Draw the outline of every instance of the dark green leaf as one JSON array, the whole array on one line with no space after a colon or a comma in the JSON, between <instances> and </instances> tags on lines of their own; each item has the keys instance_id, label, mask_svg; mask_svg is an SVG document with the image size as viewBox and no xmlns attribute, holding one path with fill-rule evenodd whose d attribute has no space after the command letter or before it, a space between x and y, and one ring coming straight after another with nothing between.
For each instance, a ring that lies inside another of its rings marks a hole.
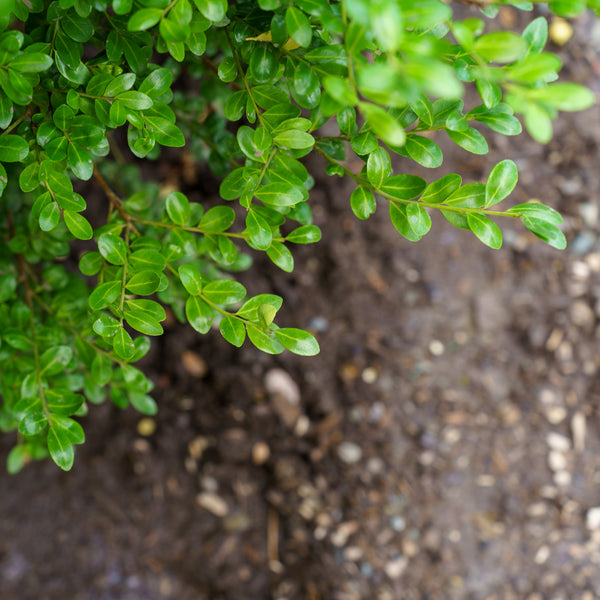
<instances>
[{"instance_id":1,"label":"dark green leaf","mask_svg":"<svg viewBox=\"0 0 600 600\"><path fill-rule=\"evenodd\" d=\"M160 20L163 14L163 10L159 8L144 8L135 12L130 18L127 25L128 31L141 31L146 30L156 25Z\"/></svg>"},{"instance_id":2,"label":"dark green leaf","mask_svg":"<svg viewBox=\"0 0 600 600\"><path fill-rule=\"evenodd\" d=\"M29 147L26 139L17 135L9 135L5 134L0 136L0 162L21 162L29 155Z\"/></svg>"},{"instance_id":3,"label":"dark green leaf","mask_svg":"<svg viewBox=\"0 0 600 600\"><path fill-rule=\"evenodd\" d=\"M285 20L287 30L291 38L301 47L307 47L310 45L312 37L312 28L308 19L304 13L294 6L289 6L286 11Z\"/></svg>"},{"instance_id":4,"label":"dark green leaf","mask_svg":"<svg viewBox=\"0 0 600 600\"><path fill-rule=\"evenodd\" d=\"M62 345L64 346L56 346L45 351L40 358L40 364L41 374L54 375L64 370L71 360L73 355L71 347Z\"/></svg>"},{"instance_id":5,"label":"dark green leaf","mask_svg":"<svg viewBox=\"0 0 600 600\"><path fill-rule=\"evenodd\" d=\"M132 309L125 311L124 316L126 322L133 329L144 334L153 336L162 335L163 329L159 322L151 317L145 312Z\"/></svg>"},{"instance_id":6,"label":"dark green leaf","mask_svg":"<svg viewBox=\"0 0 600 600\"><path fill-rule=\"evenodd\" d=\"M538 237L551 246L557 249L561 250L565 249L567 244L566 239L562 231L557 227L548 221L532 216L526 216L522 219L524 225L533 233Z\"/></svg>"},{"instance_id":7,"label":"dark green leaf","mask_svg":"<svg viewBox=\"0 0 600 600\"><path fill-rule=\"evenodd\" d=\"M198 225L198 228L203 231L213 233L222 232L228 229L233 223L235 219L235 212L230 206L215 206L207 211L203 216Z\"/></svg>"}]
</instances>

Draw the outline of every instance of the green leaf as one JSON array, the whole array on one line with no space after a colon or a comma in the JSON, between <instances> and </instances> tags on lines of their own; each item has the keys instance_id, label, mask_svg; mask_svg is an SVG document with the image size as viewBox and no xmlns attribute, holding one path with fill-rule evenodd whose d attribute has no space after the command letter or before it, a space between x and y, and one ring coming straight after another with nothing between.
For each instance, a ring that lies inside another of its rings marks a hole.
<instances>
[{"instance_id":1,"label":"green leaf","mask_svg":"<svg viewBox=\"0 0 600 600\"><path fill-rule=\"evenodd\" d=\"M518 170L515 163L511 160L507 159L497 164L491 171L486 182L486 193L485 208L493 206L507 197L513 190L518 180Z\"/></svg>"},{"instance_id":2,"label":"green leaf","mask_svg":"<svg viewBox=\"0 0 600 600\"><path fill-rule=\"evenodd\" d=\"M106 315L102 315L94 322L93 327L94 332L104 338L112 338L116 333L120 326L119 322L115 318L105 314Z\"/></svg>"},{"instance_id":3,"label":"green leaf","mask_svg":"<svg viewBox=\"0 0 600 600\"><path fill-rule=\"evenodd\" d=\"M357 155L362 156L366 155L374 151L378 146L378 142L376 136L372 132L369 131L360 133L352 137L351 142L351 146L353 150Z\"/></svg>"},{"instance_id":4,"label":"green leaf","mask_svg":"<svg viewBox=\"0 0 600 600\"><path fill-rule=\"evenodd\" d=\"M286 183L278 182L264 185L258 188L254 195L265 204L269 206L283 207L290 206L294 206L305 199L302 188Z\"/></svg>"},{"instance_id":5,"label":"green leaf","mask_svg":"<svg viewBox=\"0 0 600 600\"><path fill-rule=\"evenodd\" d=\"M526 216L522 219L524 225L539 238L553 247L560 250L565 249L567 244L566 239L562 231L552 223L533 216Z\"/></svg>"},{"instance_id":6,"label":"green leaf","mask_svg":"<svg viewBox=\"0 0 600 600\"><path fill-rule=\"evenodd\" d=\"M163 14L163 10L159 8L144 8L135 12L130 18L127 24L127 29L130 31L144 31L156 25L160 20Z\"/></svg>"},{"instance_id":7,"label":"green leaf","mask_svg":"<svg viewBox=\"0 0 600 600\"><path fill-rule=\"evenodd\" d=\"M258 45L253 51L250 57L248 74L258 83L266 83L271 82L276 75L279 67L279 64L277 56L272 45L263 43Z\"/></svg>"},{"instance_id":8,"label":"green leaf","mask_svg":"<svg viewBox=\"0 0 600 600\"><path fill-rule=\"evenodd\" d=\"M406 143L404 148L411 158L421 165L427 168L435 168L441 166L443 159L443 155L441 150L437 144L432 140L423 136L413 134L407 135Z\"/></svg>"},{"instance_id":9,"label":"green leaf","mask_svg":"<svg viewBox=\"0 0 600 600\"><path fill-rule=\"evenodd\" d=\"M377 135L385 142L391 145L400 147L404 145L406 138L406 134L401 124L385 110L379 106L373 104L361 102L358 107L367 120L368 124L374 132Z\"/></svg>"},{"instance_id":10,"label":"green leaf","mask_svg":"<svg viewBox=\"0 0 600 600\"><path fill-rule=\"evenodd\" d=\"M135 299L131 300L127 300L126 305L130 310L134 310L138 313L142 313L151 319L159 322L166 319L166 314L165 310L158 302L147 299Z\"/></svg>"},{"instance_id":11,"label":"green leaf","mask_svg":"<svg viewBox=\"0 0 600 600\"><path fill-rule=\"evenodd\" d=\"M189 264L179 266L178 270L182 285L189 294L193 296L201 295L203 283L203 277L199 270L196 266Z\"/></svg>"},{"instance_id":12,"label":"green leaf","mask_svg":"<svg viewBox=\"0 0 600 600\"><path fill-rule=\"evenodd\" d=\"M247 326L247 331L248 337L254 346L260 350L268 354L279 354L284 351L284 347L278 339L271 333L267 333L261 328L260 328L250 323Z\"/></svg>"},{"instance_id":13,"label":"green leaf","mask_svg":"<svg viewBox=\"0 0 600 600\"><path fill-rule=\"evenodd\" d=\"M110 358L104 354L97 353L93 360L91 367L91 374L94 381L98 386L103 386L109 383L112 377L112 362Z\"/></svg>"},{"instance_id":14,"label":"green leaf","mask_svg":"<svg viewBox=\"0 0 600 600\"><path fill-rule=\"evenodd\" d=\"M313 136L302 131L290 129L276 135L273 140L277 145L292 149L299 149L301 150L314 147L315 141Z\"/></svg>"},{"instance_id":15,"label":"green leaf","mask_svg":"<svg viewBox=\"0 0 600 600\"><path fill-rule=\"evenodd\" d=\"M323 87L327 92L336 102L342 106L355 106L358 102L358 97L356 91L348 79L334 76L328 76L322 79Z\"/></svg>"},{"instance_id":16,"label":"green leaf","mask_svg":"<svg viewBox=\"0 0 600 600\"><path fill-rule=\"evenodd\" d=\"M111 232L108 232L101 235L98 239L98 249L101 255L110 263L114 265L123 265L127 260L128 249L124 240L119 236Z\"/></svg>"},{"instance_id":17,"label":"green leaf","mask_svg":"<svg viewBox=\"0 0 600 600\"><path fill-rule=\"evenodd\" d=\"M88 303L92 310L100 310L110 305L120 296L122 287L121 282L122 281L116 280L100 284L93 290L89 297Z\"/></svg>"},{"instance_id":18,"label":"green leaf","mask_svg":"<svg viewBox=\"0 0 600 600\"><path fill-rule=\"evenodd\" d=\"M283 301L281 297L273 294L261 294L251 298L245 302L236 314L251 321L256 323L260 321L259 312L262 306L269 306L275 309L275 312L281 308ZM269 326L273 319L271 317L271 321L265 326Z\"/></svg>"},{"instance_id":19,"label":"green leaf","mask_svg":"<svg viewBox=\"0 0 600 600\"><path fill-rule=\"evenodd\" d=\"M390 202L389 207L390 220L395 229L404 237L410 241L414 242L418 241L422 238L415 233L413 229L410 226L406 212L406 207L403 205L396 202Z\"/></svg>"},{"instance_id":20,"label":"green leaf","mask_svg":"<svg viewBox=\"0 0 600 600\"><path fill-rule=\"evenodd\" d=\"M219 329L221 334L228 342L237 347L241 347L246 337L246 331L243 323L238 319L230 315L226 315L221 321L219 325Z\"/></svg>"},{"instance_id":21,"label":"green leaf","mask_svg":"<svg viewBox=\"0 0 600 600\"><path fill-rule=\"evenodd\" d=\"M246 295L246 289L242 284L236 281L226 280L215 280L203 287L202 294L206 299L215 304L220 305L224 305L233 304L242 300Z\"/></svg>"},{"instance_id":22,"label":"green leaf","mask_svg":"<svg viewBox=\"0 0 600 600\"><path fill-rule=\"evenodd\" d=\"M18 429L19 433L24 435L33 436L39 434L47 427L48 423L47 419L41 409L37 411L33 411L26 414L19 424Z\"/></svg>"},{"instance_id":23,"label":"green leaf","mask_svg":"<svg viewBox=\"0 0 600 600\"><path fill-rule=\"evenodd\" d=\"M165 256L157 250L147 248L143 248L135 251L127 257L129 266L135 270L150 270L160 272L165 268L166 264Z\"/></svg>"},{"instance_id":24,"label":"green leaf","mask_svg":"<svg viewBox=\"0 0 600 600\"><path fill-rule=\"evenodd\" d=\"M568 82L561 82L530 90L527 95L528 98L540 101L557 110L568 111L579 111L587 109L595 104L595 95L591 90L579 84Z\"/></svg>"},{"instance_id":25,"label":"green leaf","mask_svg":"<svg viewBox=\"0 0 600 600\"><path fill-rule=\"evenodd\" d=\"M412 202L406 206L406 215L409 225L414 232L416 236L423 237L431 228L431 219L425 208L417 202Z\"/></svg>"},{"instance_id":26,"label":"green leaf","mask_svg":"<svg viewBox=\"0 0 600 600\"><path fill-rule=\"evenodd\" d=\"M518 35L514 33L506 31L500 31L482 35L475 40L474 49L482 58L491 62L506 63L512 62L518 59L525 51L527 46L524 40Z\"/></svg>"},{"instance_id":27,"label":"green leaf","mask_svg":"<svg viewBox=\"0 0 600 600\"><path fill-rule=\"evenodd\" d=\"M294 268L294 259L289 249L282 243L273 241L269 248L266 251L267 255L273 263L286 272L292 272Z\"/></svg>"},{"instance_id":28,"label":"green leaf","mask_svg":"<svg viewBox=\"0 0 600 600\"><path fill-rule=\"evenodd\" d=\"M477 130L469 126L467 130L461 131L446 130L449 137L458 145L469 152L480 155L486 154L489 150L487 142L482 134Z\"/></svg>"},{"instance_id":29,"label":"green leaf","mask_svg":"<svg viewBox=\"0 0 600 600\"><path fill-rule=\"evenodd\" d=\"M485 185L478 182L466 184L454 192L445 200L445 204L452 206L463 208L483 208L485 205Z\"/></svg>"},{"instance_id":30,"label":"green leaf","mask_svg":"<svg viewBox=\"0 0 600 600\"><path fill-rule=\"evenodd\" d=\"M401 7L396 0L376 0L370 3L369 10L371 24L371 28L373 32L381 50L392 53L398 50L403 39L404 29L404 20Z\"/></svg>"},{"instance_id":31,"label":"green leaf","mask_svg":"<svg viewBox=\"0 0 600 600\"><path fill-rule=\"evenodd\" d=\"M318 354L320 350L318 343L314 337L307 332L300 329L292 328L282 328L275 330L275 335L281 344L286 348L297 355L306 356L312 356Z\"/></svg>"},{"instance_id":32,"label":"green leaf","mask_svg":"<svg viewBox=\"0 0 600 600\"><path fill-rule=\"evenodd\" d=\"M304 13L294 6L288 6L285 16L285 21L287 30L291 38L300 46L305 48L310 45L312 38L312 28L308 19Z\"/></svg>"},{"instance_id":33,"label":"green leaf","mask_svg":"<svg viewBox=\"0 0 600 600\"><path fill-rule=\"evenodd\" d=\"M298 244L308 244L318 242L321 238L321 230L316 225L304 225L297 228L285 237L286 241Z\"/></svg>"},{"instance_id":34,"label":"green leaf","mask_svg":"<svg viewBox=\"0 0 600 600\"><path fill-rule=\"evenodd\" d=\"M94 167L91 155L86 149L72 142L68 146L67 153L68 163L75 176L84 181L88 180L92 177Z\"/></svg>"},{"instance_id":35,"label":"green leaf","mask_svg":"<svg viewBox=\"0 0 600 600\"><path fill-rule=\"evenodd\" d=\"M60 209L59 205L55 202L51 202L45 206L40 213L39 219L38 220L41 231L52 231L58 224L60 220Z\"/></svg>"},{"instance_id":36,"label":"green leaf","mask_svg":"<svg viewBox=\"0 0 600 600\"><path fill-rule=\"evenodd\" d=\"M74 462L74 450L73 445L70 441L67 432L61 429L54 427L50 427L48 431L47 442L49 454L55 464L65 471L69 471L72 467Z\"/></svg>"},{"instance_id":37,"label":"green leaf","mask_svg":"<svg viewBox=\"0 0 600 600\"><path fill-rule=\"evenodd\" d=\"M72 359L73 353L71 347L62 345L63 346L56 346L45 351L40 358L40 366L41 374L50 375L54 375L63 371Z\"/></svg>"},{"instance_id":38,"label":"green leaf","mask_svg":"<svg viewBox=\"0 0 600 600\"><path fill-rule=\"evenodd\" d=\"M134 309L125 311L124 316L126 322L133 329L144 334L153 336L162 335L163 329L159 322L151 317L147 313Z\"/></svg>"},{"instance_id":39,"label":"green leaf","mask_svg":"<svg viewBox=\"0 0 600 600\"><path fill-rule=\"evenodd\" d=\"M144 93L133 90L120 93L117 97L117 100L126 107L135 110L145 110L150 108L153 104L152 99Z\"/></svg>"},{"instance_id":40,"label":"green leaf","mask_svg":"<svg viewBox=\"0 0 600 600\"><path fill-rule=\"evenodd\" d=\"M203 300L197 296L189 296L186 302L185 310L187 320L194 329L200 333L205 334L210 330L214 316L214 310Z\"/></svg>"},{"instance_id":41,"label":"green leaf","mask_svg":"<svg viewBox=\"0 0 600 600\"><path fill-rule=\"evenodd\" d=\"M156 140L161 145L169 147L181 147L185 145L185 139L183 134L177 126L165 118L151 115L145 115L144 117L145 121L149 124Z\"/></svg>"},{"instance_id":42,"label":"green leaf","mask_svg":"<svg viewBox=\"0 0 600 600\"><path fill-rule=\"evenodd\" d=\"M7 457L6 467L9 474L13 475L21 471L21 470L29 460L29 455L27 451L27 447L21 443L11 449Z\"/></svg>"},{"instance_id":43,"label":"green leaf","mask_svg":"<svg viewBox=\"0 0 600 600\"><path fill-rule=\"evenodd\" d=\"M135 273L129 280L126 285L126 289L130 291L131 293L144 296L153 294L158 290L161 284L161 276L156 271L150 270L145 270Z\"/></svg>"},{"instance_id":44,"label":"green leaf","mask_svg":"<svg viewBox=\"0 0 600 600\"><path fill-rule=\"evenodd\" d=\"M29 53L24 53L14 58L10 62L10 68L20 72L39 72L47 70L54 64L52 58L47 54L36 52Z\"/></svg>"},{"instance_id":45,"label":"green leaf","mask_svg":"<svg viewBox=\"0 0 600 600\"><path fill-rule=\"evenodd\" d=\"M548 36L548 24L546 19L540 16L529 23L523 31L522 36L527 45L527 54L536 54L542 52L546 44Z\"/></svg>"},{"instance_id":46,"label":"green leaf","mask_svg":"<svg viewBox=\"0 0 600 600\"><path fill-rule=\"evenodd\" d=\"M128 397L131 404L137 411L145 415L156 415L158 411L158 407L156 402L150 395L134 392L129 392Z\"/></svg>"},{"instance_id":47,"label":"green leaf","mask_svg":"<svg viewBox=\"0 0 600 600\"><path fill-rule=\"evenodd\" d=\"M29 155L29 146L27 140L21 136L4 134L0 136L0 162L22 162Z\"/></svg>"},{"instance_id":48,"label":"green leaf","mask_svg":"<svg viewBox=\"0 0 600 600\"><path fill-rule=\"evenodd\" d=\"M388 152L383 147L377 147L369 156L367 162L367 176L369 181L375 188L379 188L392 171L391 162Z\"/></svg>"},{"instance_id":49,"label":"green leaf","mask_svg":"<svg viewBox=\"0 0 600 600\"><path fill-rule=\"evenodd\" d=\"M502 233L498 226L488 217L484 215L473 213L469 213L467 216L467 221L470 229L484 244L494 249L499 249L502 245Z\"/></svg>"},{"instance_id":50,"label":"green leaf","mask_svg":"<svg viewBox=\"0 0 600 600\"><path fill-rule=\"evenodd\" d=\"M227 9L227 0L193 0L200 11L208 20L216 23L222 20L225 16Z\"/></svg>"},{"instance_id":51,"label":"green leaf","mask_svg":"<svg viewBox=\"0 0 600 600\"><path fill-rule=\"evenodd\" d=\"M517 118L512 115L512 110L504 104L496 105L493 109L488 109L484 106L480 106L468 112L466 116L469 119L473 119L485 124L491 129L501 134L509 136L518 135L522 130L521 124Z\"/></svg>"},{"instance_id":52,"label":"green leaf","mask_svg":"<svg viewBox=\"0 0 600 600\"><path fill-rule=\"evenodd\" d=\"M426 181L422 178L414 175L404 174L400 174L385 178L380 187L380 191L400 200L410 200L417 197L426 188Z\"/></svg>"},{"instance_id":53,"label":"green leaf","mask_svg":"<svg viewBox=\"0 0 600 600\"><path fill-rule=\"evenodd\" d=\"M112 341L114 352L120 359L128 360L132 358L135 352L135 345L129 333L121 326L117 330Z\"/></svg>"},{"instance_id":54,"label":"green leaf","mask_svg":"<svg viewBox=\"0 0 600 600\"><path fill-rule=\"evenodd\" d=\"M172 222L177 225L184 226L188 225L191 217L190 203L186 196L180 192L171 192L166 199L166 207L167 213Z\"/></svg>"},{"instance_id":55,"label":"green leaf","mask_svg":"<svg viewBox=\"0 0 600 600\"><path fill-rule=\"evenodd\" d=\"M143 81L139 87L139 91L154 99L162 95L170 89L173 81L173 72L163 66L152 71Z\"/></svg>"},{"instance_id":56,"label":"green leaf","mask_svg":"<svg viewBox=\"0 0 600 600\"><path fill-rule=\"evenodd\" d=\"M233 223L235 219L235 212L230 206L215 206L208 210L202 217L198 225L199 229L205 232L218 233L227 230Z\"/></svg>"},{"instance_id":57,"label":"green leaf","mask_svg":"<svg viewBox=\"0 0 600 600\"><path fill-rule=\"evenodd\" d=\"M80 214L69 210L63 210L63 218L66 226L69 231L75 238L83 240L90 240L93 236L93 229L87 219Z\"/></svg>"},{"instance_id":58,"label":"green leaf","mask_svg":"<svg viewBox=\"0 0 600 600\"><path fill-rule=\"evenodd\" d=\"M552 208L537 202L528 202L516 205L508 209L508 213L513 213L530 218L535 218L556 225L563 223L563 219L559 212Z\"/></svg>"},{"instance_id":59,"label":"green leaf","mask_svg":"<svg viewBox=\"0 0 600 600\"><path fill-rule=\"evenodd\" d=\"M431 183L426 187L421 196L420 201L429 204L437 204L443 202L460 187L462 180L461 176L457 174L451 173L444 176L438 180Z\"/></svg>"}]
</instances>

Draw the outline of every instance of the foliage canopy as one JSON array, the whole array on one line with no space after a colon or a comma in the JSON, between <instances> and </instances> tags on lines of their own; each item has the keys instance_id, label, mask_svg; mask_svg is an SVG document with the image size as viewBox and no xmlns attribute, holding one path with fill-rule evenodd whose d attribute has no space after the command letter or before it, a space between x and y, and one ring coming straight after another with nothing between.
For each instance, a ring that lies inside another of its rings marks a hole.
<instances>
[{"instance_id":1,"label":"foliage canopy","mask_svg":"<svg viewBox=\"0 0 600 600\"><path fill-rule=\"evenodd\" d=\"M538 202L500 208L517 184L517 166L509 158L492 167L485 182L464 183L457 172L429 181L410 173L412 160L426 168L440 167L444 159L437 141L440 130L468 153L487 154L486 128L511 137L522 132L521 117L529 134L543 144L552 137L552 122L560 111L579 111L594 104L594 95L579 84L556 82L562 61L545 48L549 29L545 17L533 18L522 33L486 29L485 17L494 17L499 6L482 0L468 19L455 19L453 5L439 0L236 0L0 0L0 294L0 429L17 432L17 442L8 458L8 470L16 473L28 460L48 456L65 471L73 466L75 445L84 443L85 434L77 419L107 398L121 408L131 405L144 414L156 413L151 381L133 364L148 352L151 336L161 335L168 310L202 334L216 327L228 342L240 347L246 339L263 352L315 355L320 347L310 332L274 323L283 298L267 292L250 298L234 274L251 266L247 248L263 251L277 267L290 272L294 267L292 245L318 242L322 232L312 222L310 195L313 179L300 159L314 152L325 158L328 175L352 178L357 184L348 201L357 218L365 219L384 206L399 234L418 242L431 228L430 212L437 209L453 226L468 230L493 249L503 244L498 218L517 218L538 237L556 248L566 247L559 213ZM195 161L206 163L219 179L222 203L209 207L174 188L168 192L140 175L148 161L159 161L165 147L184 147ZM600 6L597 0L555 0L548 4L553 12L569 17ZM101 188L106 205L88 206L89 179ZM463 98L468 85L475 87L481 102L467 111ZM358 173L349 168L353 154L364 164ZM525 11L533 9L531 2L505 2ZM393 173L391 155L404 157L393 162L408 172Z\"/></svg>"}]
</instances>

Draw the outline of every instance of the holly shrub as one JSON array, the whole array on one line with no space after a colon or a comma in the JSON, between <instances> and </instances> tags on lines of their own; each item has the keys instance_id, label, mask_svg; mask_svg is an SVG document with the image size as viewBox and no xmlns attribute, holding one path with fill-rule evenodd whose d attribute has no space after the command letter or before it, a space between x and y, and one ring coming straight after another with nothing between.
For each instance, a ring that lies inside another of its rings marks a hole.
<instances>
[{"instance_id":1,"label":"holly shrub","mask_svg":"<svg viewBox=\"0 0 600 600\"><path fill-rule=\"evenodd\" d=\"M312 334L274 323L283 298L268 292L250 297L234 275L252 265L247 249L264 251L277 268L293 271L293 245L319 242L321 231L312 223L310 193L314 181L301 159L313 153L320 155L328 175L350 178L357 183L348 200L357 219L366 219L378 209L388 210L392 225L408 240L419 241L431 228L430 212L437 210L455 227L470 231L492 249L502 246L501 218L520 219L535 235L558 249L566 246L558 212L537 202L505 206L518 178L516 163L507 158L491 168L485 182L463 183L458 172L430 181L410 173L412 161L431 169L444 162L438 140L444 135L469 153L487 154L486 128L507 136L521 134L520 115L529 134L542 144L550 140L557 111L578 111L594 104L594 94L579 84L556 82L562 61L545 50L549 28L545 17L532 18L521 34L485 24L500 8L486 0L472 1L469 19L455 19L453 5L439 0L69 0L0 0L0 397L0 429L16 432L16 444L8 456L8 471L17 472L27 461L48 456L65 471L73 466L75 445L85 442L79 417L104 400L151 415L157 411L150 380L133 364L149 351L151 336L161 336L167 311L202 334L216 328L229 343L240 347L246 339L263 352L314 355L320 349ZM206 165L220 181L220 202L191 202L176 186L150 181L157 161L166 160L165 148L184 148L185 156L170 149L168 157ZM600 7L600 0L554 0L549 10L566 17ZM480 100L467 109L463 98L467 87L475 88ZM532 10L532 2L504 2L524 11Z\"/></svg>"}]
</instances>

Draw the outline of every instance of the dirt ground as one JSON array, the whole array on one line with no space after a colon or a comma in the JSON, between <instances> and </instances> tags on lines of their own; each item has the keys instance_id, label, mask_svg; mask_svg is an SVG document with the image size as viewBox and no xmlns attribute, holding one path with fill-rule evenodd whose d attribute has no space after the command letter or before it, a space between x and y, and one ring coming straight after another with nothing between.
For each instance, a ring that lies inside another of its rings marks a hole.
<instances>
[{"instance_id":1,"label":"dirt ground","mask_svg":"<svg viewBox=\"0 0 600 600\"><path fill-rule=\"evenodd\" d=\"M0 469L0 599L7 600L591 600L600 597L600 243L600 114L597 106L583 114L561 115L554 141L542 148L525 135L510 139L489 136L491 153L477 158L447 144L443 170L416 172L432 179L454 169L467 181L483 181L492 165L509 155L518 163L521 176L514 203L537 197L564 212L569 248L562 253L546 247L517 224L507 223L504 249L495 252L436 217L432 232L416 246L399 237L389 222L385 205L366 223L357 222L349 209L349 189L313 170L318 182L312 197L316 221L325 234L319 245L297 248L295 274L277 272L259 259L244 281L252 293L275 291L287 300L278 321L314 330L323 352L315 358L263 355L248 344L236 351L215 332L203 337L175 324L156 345L147 368L155 380L159 412L154 433L144 436L140 415L111 406L93 407L84 423L89 441L78 449L74 470L66 475L49 463L33 464L12 478ZM561 50L568 77L600 91L600 26L578 21L579 36ZM13 439L0 437L0 462L4 461Z\"/></svg>"}]
</instances>

